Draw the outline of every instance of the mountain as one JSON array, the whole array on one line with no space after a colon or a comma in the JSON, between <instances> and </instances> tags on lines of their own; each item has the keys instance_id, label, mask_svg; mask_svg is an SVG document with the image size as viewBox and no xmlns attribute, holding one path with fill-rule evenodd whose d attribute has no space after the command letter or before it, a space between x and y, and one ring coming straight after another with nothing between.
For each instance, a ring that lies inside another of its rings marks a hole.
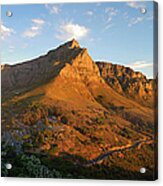
<instances>
[{"instance_id":1,"label":"mountain","mask_svg":"<svg viewBox=\"0 0 163 186\"><path fill-rule=\"evenodd\" d=\"M157 85L155 80L153 79L147 79L146 76L139 72L136 72L130 68L120 65L110 63L106 62L97 62L96 64L98 65L100 72L101 75L105 80L108 84L110 86L116 91L121 94L127 97L137 101L141 104L146 106L153 107L155 94Z\"/></svg>"},{"instance_id":2,"label":"mountain","mask_svg":"<svg viewBox=\"0 0 163 186\"><path fill-rule=\"evenodd\" d=\"M116 173L118 170L120 179L126 179L130 171L133 180L137 176L141 179L153 179L154 162L153 158L154 154L154 147L153 142L155 121L154 110L149 101L147 105L141 102L146 95L152 101L153 88L151 84L151 80L147 80L145 76L130 69L121 66L104 63L94 63L86 48L81 48L78 42L74 39L50 51L45 55L33 60L14 65L5 65L1 68L2 86L2 143L5 142L2 148L6 149L6 146L14 148L16 154L33 154L40 158L41 154L48 157L44 163L48 163L48 167L52 166L48 158L50 156L54 162L58 161L58 157L62 159L61 163L67 171L66 173L61 170L59 164L55 163L55 167L65 178L70 171L73 178L78 178L82 176L86 178L95 178L96 173L100 171L100 179L104 178L111 179L116 178ZM140 164L148 166L148 173L145 175L139 175ZM114 167L113 173L108 175L109 167ZM108 152L113 152L111 156L103 156ZM136 83L140 92L137 97ZM150 91L145 91L144 82L146 89L148 87ZM46 158L41 158L41 163ZM14 172L9 175L15 176ZM69 167L65 167L68 162ZM129 165L132 160L133 164ZM78 170L77 174L74 170Z\"/></svg>"}]
</instances>

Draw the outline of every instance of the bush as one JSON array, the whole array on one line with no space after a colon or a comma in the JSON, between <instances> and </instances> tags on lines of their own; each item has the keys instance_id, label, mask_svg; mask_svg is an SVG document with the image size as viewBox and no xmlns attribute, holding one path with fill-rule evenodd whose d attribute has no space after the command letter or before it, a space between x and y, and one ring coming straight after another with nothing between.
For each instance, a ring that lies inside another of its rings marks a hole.
<instances>
[{"instance_id":1,"label":"bush","mask_svg":"<svg viewBox=\"0 0 163 186\"><path fill-rule=\"evenodd\" d=\"M61 118L61 122L65 124L69 123L68 122L68 120L66 116L62 116Z\"/></svg>"},{"instance_id":2,"label":"bush","mask_svg":"<svg viewBox=\"0 0 163 186\"><path fill-rule=\"evenodd\" d=\"M129 130L127 128L123 128L119 133L119 135L120 135L126 138L130 139L131 138L133 133Z\"/></svg>"},{"instance_id":3,"label":"bush","mask_svg":"<svg viewBox=\"0 0 163 186\"><path fill-rule=\"evenodd\" d=\"M71 147L69 150L71 151L69 152L73 152L75 149Z\"/></svg>"},{"instance_id":4,"label":"bush","mask_svg":"<svg viewBox=\"0 0 163 186\"><path fill-rule=\"evenodd\" d=\"M97 124L104 124L104 118L102 117L98 118L96 118L95 122L97 122Z\"/></svg>"},{"instance_id":5,"label":"bush","mask_svg":"<svg viewBox=\"0 0 163 186\"><path fill-rule=\"evenodd\" d=\"M52 145L51 150L50 148L49 152L53 153L57 151L58 149L58 145L56 144L54 145Z\"/></svg>"},{"instance_id":6,"label":"bush","mask_svg":"<svg viewBox=\"0 0 163 186\"><path fill-rule=\"evenodd\" d=\"M27 140L27 139L31 138L31 135L29 134L27 134L22 137L23 140Z\"/></svg>"},{"instance_id":7,"label":"bush","mask_svg":"<svg viewBox=\"0 0 163 186\"><path fill-rule=\"evenodd\" d=\"M54 169L50 170L49 168L44 165L42 165L40 159L33 155L28 156L24 154L24 155L21 156L20 162L22 166L24 169L24 171L17 176L24 177L28 177L45 178L60 178L62 177L60 173L56 170Z\"/></svg>"}]
</instances>

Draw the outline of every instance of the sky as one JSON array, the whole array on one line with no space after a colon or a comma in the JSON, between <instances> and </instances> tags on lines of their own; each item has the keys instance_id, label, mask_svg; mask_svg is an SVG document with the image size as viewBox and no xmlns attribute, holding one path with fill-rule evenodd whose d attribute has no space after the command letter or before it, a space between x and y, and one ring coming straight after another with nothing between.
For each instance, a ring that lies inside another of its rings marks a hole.
<instances>
[{"instance_id":1,"label":"sky","mask_svg":"<svg viewBox=\"0 0 163 186\"><path fill-rule=\"evenodd\" d=\"M73 3L29 5L3 5L1 12L1 59L1 64L14 64L34 58L47 53L48 51L57 47L65 42L74 38L78 41L81 47L87 48L90 55L94 61L105 61L128 66L137 71L141 71L143 73L149 78L153 77L153 2L110 2L108 3ZM12 12L12 16L7 16L5 12ZM143 14L141 10L146 10Z\"/></svg>"}]
</instances>

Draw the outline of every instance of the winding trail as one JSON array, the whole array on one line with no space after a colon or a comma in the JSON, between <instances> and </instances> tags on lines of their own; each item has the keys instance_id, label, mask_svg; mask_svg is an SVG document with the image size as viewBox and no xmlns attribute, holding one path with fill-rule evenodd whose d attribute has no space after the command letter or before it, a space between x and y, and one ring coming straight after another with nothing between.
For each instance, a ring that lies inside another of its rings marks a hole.
<instances>
[{"instance_id":1,"label":"winding trail","mask_svg":"<svg viewBox=\"0 0 163 186\"><path fill-rule=\"evenodd\" d=\"M138 149L142 146L140 145L146 144L150 144L154 142L152 139L143 139L145 140L141 140L136 142L132 144L128 144L124 146L120 147L115 147L111 150L103 154L102 154L95 158L91 160L87 161L88 162L84 165L86 166L90 166L97 163L101 163L99 162L105 159L110 155L112 155L112 154L117 152L121 152L132 149L138 147Z\"/></svg>"}]
</instances>

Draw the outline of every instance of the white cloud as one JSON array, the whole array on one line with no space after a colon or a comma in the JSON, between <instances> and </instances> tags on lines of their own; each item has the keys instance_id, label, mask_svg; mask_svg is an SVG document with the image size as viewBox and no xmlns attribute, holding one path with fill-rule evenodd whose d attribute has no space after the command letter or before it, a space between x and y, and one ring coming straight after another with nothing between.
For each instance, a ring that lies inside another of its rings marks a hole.
<instances>
[{"instance_id":1,"label":"white cloud","mask_svg":"<svg viewBox=\"0 0 163 186\"><path fill-rule=\"evenodd\" d=\"M46 22L44 20L40 19L32 19L32 22L36 24L36 25L40 25L40 26L44 24Z\"/></svg>"},{"instance_id":2,"label":"white cloud","mask_svg":"<svg viewBox=\"0 0 163 186\"><path fill-rule=\"evenodd\" d=\"M106 8L105 9L106 19L106 23L105 30L106 30L112 27L113 26L112 21L114 16L115 17L117 15L118 11L116 8L112 7L108 7Z\"/></svg>"},{"instance_id":3,"label":"white cloud","mask_svg":"<svg viewBox=\"0 0 163 186\"><path fill-rule=\"evenodd\" d=\"M25 37L29 38L33 38L38 35L39 35L39 32L31 30L28 30L24 32L23 35Z\"/></svg>"},{"instance_id":4,"label":"white cloud","mask_svg":"<svg viewBox=\"0 0 163 186\"><path fill-rule=\"evenodd\" d=\"M130 65L127 65L130 67L134 69L140 69L144 68L153 67L153 64L148 62L144 60L140 60L142 61L136 61Z\"/></svg>"},{"instance_id":5,"label":"white cloud","mask_svg":"<svg viewBox=\"0 0 163 186\"><path fill-rule=\"evenodd\" d=\"M69 22L70 23L62 24L59 26L59 31L58 29L59 34L55 36L60 40L69 40L73 38L78 39L76 40L81 39L87 36L89 32L89 29L84 26L77 24L76 24Z\"/></svg>"},{"instance_id":6,"label":"white cloud","mask_svg":"<svg viewBox=\"0 0 163 186\"><path fill-rule=\"evenodd\" d=\"M108 23L110 23L112 21L112 17L108 17L107 22Z\"/></svg>"},{"instance_id":7,"label":"white cloud","mask_svg":"<svg viewBox=\"0 0 163 186\"><path fill-rule=\"evenodd\" d=\"M32 26L31 29L32 30L34 31L35 29L35 31L40 29L39 28L38 26Z\"/></svg>"},{"instance_id":8,"label":"white cloud","mask_svg":"<svg viewBox=\"0 0 163 186\"><path fill-rule=\"evenodd\" d=\"M3 39L3 40L7 37L11 35L13 32L14 34L14 30L13 29L6 26L2 24L1 25L1 30L0 28L1 34L1 39Z\"/></svg>"},{"instance_id":9,"label":"white cloud","mask_svg":"<svg viewBox=\"0 0 163 186\"><path fill-rule=\"evenodd\" d=\"M135 25L143 21L144 19L144 17L137 17L130 19L128 23L128 26L131 27L134 25Z\"/></svg>"},{"instance_id":10,"label":"white cloud","mask_svg":"<svg viewBox=\"0 0 163 186\"><path fill-rule=\"evenodd\" d=\"M139 8L145 8L145 3L144 2L140 2L130 1L132 2L128 2L127 5L128 6L132 8L138 9Z\"/></svg>"},{"instance_id":11,"label":"white cloud","mask_svg":"<svg viewBox=\"0 0 163 186\"><path fill-rule=\"evenodd\" d=\"M86 15L91 16L94 14L92 10L91 12L90 10L86 12Z\"/></svg>"},{"instance_id":12,"label":"white cloud","mask_svg":"<svg viewBox=\"0 0 163 186\"><path fill-rule=\"evenodd\" d=\"M60 11L59 7L55 5L51 4L46 4L45 7L49 10L50 14L58 14Z\"/></svg>"},{"instance_id":13,"label":"white cloud","mask_svg":"<svg viewBox=\"0 0 163 186\"><path fill-rule=\"evenodd\" d=\"M45 23L45 21L41 19L32 19L32 26L23 33L23 37L32 38L33 38L40 34L43 26Z\"/></svg>"}]
</instances>

